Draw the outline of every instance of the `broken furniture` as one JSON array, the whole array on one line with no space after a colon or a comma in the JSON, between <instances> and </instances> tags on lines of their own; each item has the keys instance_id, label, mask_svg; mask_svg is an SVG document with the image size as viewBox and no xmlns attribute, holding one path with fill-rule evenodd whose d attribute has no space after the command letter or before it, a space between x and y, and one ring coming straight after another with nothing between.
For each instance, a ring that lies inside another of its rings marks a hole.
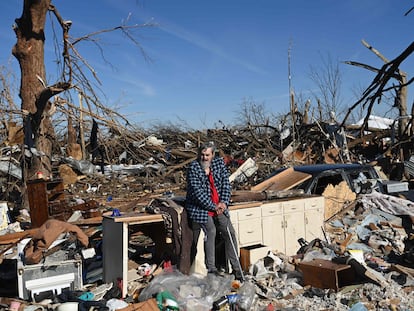
<instances>
[{"instance_id":1,"label":"broken furniture","mask_svg":"<svg viewBox=\"0 0 414 311\"><path fill-rule=\"evenodd\" d=\"M355 273L351 266L346 264L338 264L328 260L320 259L313 259L312 261L304 262L299 262L299 268L303 273L303 281L304 285L311 285L311 286L323 289L333 289L337 291L343 287L349 285L353 284L355 280Z\"/></svg>"},{"instance_id":2,"label":"broken furniture","mask_svg":"<svg viewBox=\"0 0 414 311\"><path fill-rule=\"evenodd\" d=\"M157 263L161 263L162 255L166 248L165 236L166 236L162 214L151 214L139 212L132 212L130 213L124 213L119 216L103 215L103 274L104 282L108 283L112 282L115 284L122 280L122 297L127 296L128 274L128 262L129 258L128 254L129 232L132 229L137 232L139 231L153 240L155 244L155 256L151 259Z\"/></svg>"},{"instance_id":3,"label":"broken furniture","mask_svg":"<svg viewBox=\"0 0 414 311\"><path fill-rule=\"evenodd\" d=\"M251 265L254 264L262 258L266 257L269 252L271 249L270 247L261 245L252 245L254 246L244 247L240 248L240 261L243 271L248 272Z\"/></svg>"},{"instance_id":4,"label":"broken furniture","mask_svg":"<svg viewBox=\"0 0 414 311\"><path fill-rule=\"evenodd\" d=\"M27 181L27 185L28 197L30 209L31 223L33 228L39 227L51 216L50 209L52 205L61 205L65 203L64 185L61 179L48 180L40 179Z\"/></svg>"},{"instance_id":5,"label":"broken furniture","mask_svg":"<svg viewBox=\"0 0 414 311\"><path fill-rule=\"evenodd\" d=\"M31 265L26 265L18 258L17 265L18 289L19 298L34 300L36 295L47 291L51 291L55 294L60 294L64 289L77 290L83 290L82 264L82 260L65 260L64 256L61 258L58 257L59 253L54 254L46 257L42 263Z\"/></svg>"}]
</instances>

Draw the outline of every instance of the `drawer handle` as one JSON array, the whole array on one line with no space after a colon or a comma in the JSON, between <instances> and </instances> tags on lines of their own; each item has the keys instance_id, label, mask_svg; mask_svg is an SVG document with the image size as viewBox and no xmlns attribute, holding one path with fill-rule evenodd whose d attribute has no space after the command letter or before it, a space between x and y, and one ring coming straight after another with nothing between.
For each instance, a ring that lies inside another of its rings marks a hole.
<instances>
[{"instance_id":1,"label":"drawer handle","mask_svg":"<svg viewBox=\"0 0 414 311\"><path fill-rule=\"evenodd\" d=\"M254 214L250 213L248 214L244 215L246 216L252 216Z\"/></svg>"},{"instance_id":2,"label":"drawer handle","mask_svg":"<svg viewBox=\"0 0 414 311\"><path fill-rule=\"evenodd\" d=\"M250 233L248 234L253 233L254 233L254 231L247 231L247 233Z\"/></svg>"}]
</instances>

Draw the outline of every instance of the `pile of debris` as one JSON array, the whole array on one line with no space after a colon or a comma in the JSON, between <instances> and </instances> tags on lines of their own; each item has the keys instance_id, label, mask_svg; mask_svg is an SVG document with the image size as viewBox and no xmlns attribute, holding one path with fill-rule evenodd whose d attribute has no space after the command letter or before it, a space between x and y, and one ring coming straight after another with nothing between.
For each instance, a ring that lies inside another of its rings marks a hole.
<instances>
[{"instance_id":1,"label":"pile of debris","mask_svg":"<svg viewBox=\"0 0 414 311\"><path fill-rule=\"evenodd\" d=\"M377 193L349 196L325 218L325 237L312 241L300 240L296 256L287 256L275 249L249 267L243 283L238 283L228 274L216 278L186 273L176 266L178 260L173 248L168 250L170 256L160 263L153 260L154 242L145 235L131 236L128 265L134 276L128 278L127 293L122 293L122 284L106 284L103 278L102 255L102 218L107 214L148 212L162 199L179 198L185 194L185 170L188 164L196 158L198 141L215 140L230 170L235 202L239 200L242 191L259 200L268 200L268 194L251 191L251 186L264 180L277 169L292 163L316 163L342 160L340 148L332 145L328 124L304 124L297 128L302 138L302 145L294 146L292 138L281 139L279 131L267 127L265 136L257 134L258 129L250 127L236 131L226 129L187 133L165 131L159 135L124 135L125 141L116 136L105 141L107 155L98 162L65 155L54 155L52 175L44 179L40 171L38 178L26 183L30 205L30 212L21 205L22 175L17 159L22 150L9 147L3 149L3 166L4 204L0 208L2 219L0 240L2 260L2 296L10 298L0 302L11 308L11 302L19 302L22 310L34 306L45 308L56 308L68 302L77 302L76 306L133 310L145 307L149 310L155 310L167 300L173 300L182 310L209 310L220 302L244 310L345 310L360 307L359 303L369 310L408 310L414 303L413 290L413 217L412 202ZM70 282L78 285L74 291L59 291L42 288L28 290L21 287L25 269L41 271L40 279L70 272L76 276ZM383 151L382 146L361 150L359 144L347 152L358 151L358 159L363 156L365 161L376 159ZM274 199L285 196L297 196L301 193L287 189L271 194ZM45 238L45 230L55 228L54 233ZM47 210L46 214L38 214L38 210ZM406 166L411 168L411 159ZM40 293L44 290L49 296Z\"/></svg>"},{"instance_id":2,"label":"pile of debris","mask_svg":"<svg viewBox=\"0 0 414 311\"><path fill-rule=\"evenodd\" d=\"M35 306L48 309L75 302L80 307L101 309L115 304L115 309L136 310L154 310L168 301L181 310L210 310L219 303L246 310L410 310L414 304L414 239L412 202L375 192L369 194L359 195L355 201L338 211L325 222L325 238L311 241L299 240L297 255L289 256L274 250L250 266L242 283L235 281L233 275L209 276L181 272L173 261L167 260L157 264L152 261L153 243L148 237L141 235L130 237L136 247L134 256L129 256L129 267L134 276L128 277L127 294L123 297L120 284L104 283L102 275L102 229L99 224L82 226L82 219L71 223L51 219L39 228L21 232L19 237L8 234L9 245L2 250L3 262L1 289L10 291L7 300L2 299L3 304L19 302L24 309ZM42 278L72 271L76 277L70 281L83 286L71 291L63 290L56 283L51 291L44 287L30 290L19 288L17 278L30 275L27 271L16 273L20 269L41 271L40 275L31 274L33 278ZM107 213L120 212L117 208L107 206Z\"/></svg>"}]
</instances>

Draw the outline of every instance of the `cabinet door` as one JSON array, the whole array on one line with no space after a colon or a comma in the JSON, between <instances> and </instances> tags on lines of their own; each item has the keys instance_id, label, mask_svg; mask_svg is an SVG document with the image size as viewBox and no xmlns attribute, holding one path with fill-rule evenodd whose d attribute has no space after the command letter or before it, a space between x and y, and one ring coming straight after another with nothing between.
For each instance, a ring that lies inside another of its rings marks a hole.
<instances>
[{"instance_id":1,"label":"cabinet door","mask_svg":"<svg viewBox=\"0 0 414 311\"><path fill-rule=\"evenodd\" d=\"M324 220L324 213L323 208L315 208L317 209L313 209L305 211L305 239L309 242L317 238L322 239L324 239L323 233L322 229Z\"/></svg>"},{"instance_id":2,"label":"cabinet door","mask_svg":"<svg viewBox=\"0 0 414 311\"><path fill-rule=\"evenodd\" d=\"M324 220L324 216L325 198L322 196L318 196L307 199L305 202L305 228L306 234L305 239L309 242L317 238L323 239L323 231L322 229Z\"/></svg>"},{"instance_id":3,"label":"cabinet door","mask_svg":"<svg viewBox=\"0 0 414 311\"><path fill-rule=\"evenodd\" d=\"M305 238L305 228L304 211L292 211L294 212L284 213L285 240L286 246L286 250L285 254L289 256L295 255L300 247L299 242L298 244L298 239Z\"/></svg>"},{"instance_id":4,"label":"cabinet door","mask_svg":"<svg viewBox=\"0 0 414 311\"><path fill-rule=\"evenodd\" d=\"M269 246L272 250L276 250L285 253L285 240L284 227L283 210L283 206L281 202L272 202L270 203L266 203L262 205L262 217L263 239L263 243L265 246Z\"/></svg>"},{"instance_id":5,"label":"cabinet door","mask_svg":"<svg viewBox=\"0 0 414 311\"><path fill-rule=\"evenodd\" d=\"M267 216L262 218L263 236L263 245L268 246L272 249L270 250L279 251L285 254L285 247L286 247L285 243L284 220L283 216L280 212L280 214L276 214L272 216Z\"/></svg>"}]
</instances>

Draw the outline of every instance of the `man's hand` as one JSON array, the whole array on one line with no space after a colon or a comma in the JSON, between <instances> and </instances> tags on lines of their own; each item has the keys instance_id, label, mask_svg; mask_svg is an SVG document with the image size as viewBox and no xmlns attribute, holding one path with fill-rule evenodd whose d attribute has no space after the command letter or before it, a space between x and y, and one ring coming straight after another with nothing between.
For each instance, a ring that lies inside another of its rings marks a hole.
<instances>
[{"instance_id":1,"label":"man's hand","mask_svg":"<svg viewBox=\"0 0 414 311\"><path fill-rule=\"evenodd\" d=\"M217 205L216 209L216 213L219 215L222 214L227 207L225 203L221 202L220 201Z\"/></svg>"}]
</instances>

